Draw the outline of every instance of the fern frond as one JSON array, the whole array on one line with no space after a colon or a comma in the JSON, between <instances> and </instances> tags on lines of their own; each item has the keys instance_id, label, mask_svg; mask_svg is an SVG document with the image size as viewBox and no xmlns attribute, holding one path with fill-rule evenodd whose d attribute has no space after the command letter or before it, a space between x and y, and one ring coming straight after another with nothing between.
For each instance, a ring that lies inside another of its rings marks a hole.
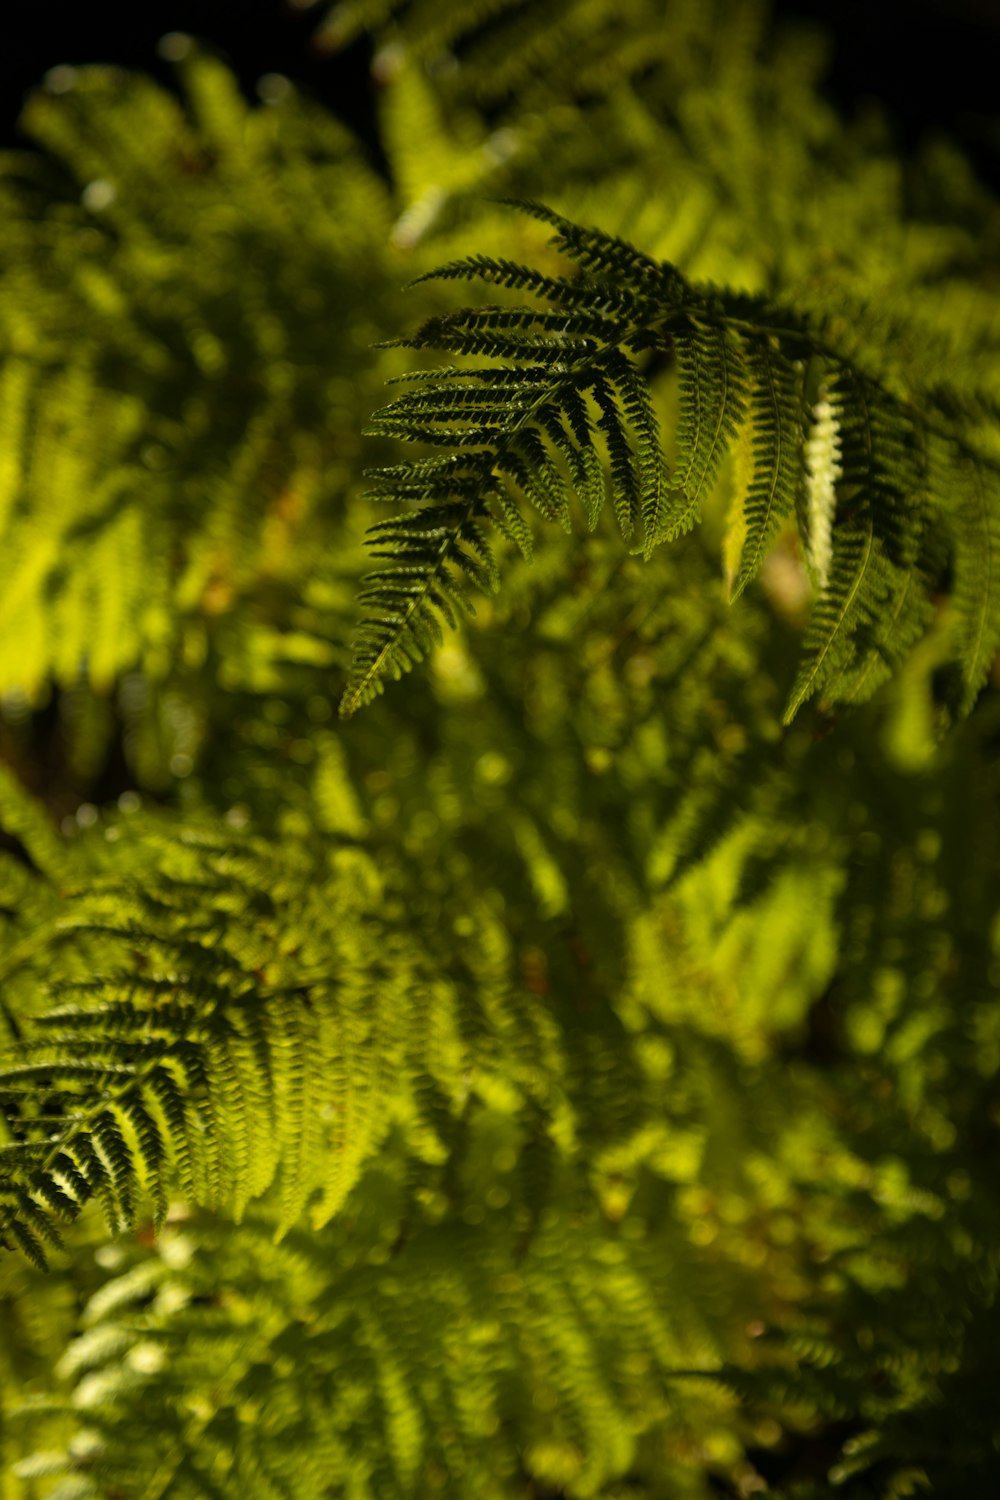
<instances>
[{"instance_id":1,"label":"fern frond","mask_svg":"<svg viewBox=\"0 0 1000 1500\"><path fill-rule=\"evenodd\" d=\"M844 508L833 527L833 554L827 582L815 604L803 647L803 660L786 709L786 723L810 695L825 690L831 698L859 699L868 695L900 661L926 627L929 614L926 582L917 575L926 509L925 458L920 429L911 416L874 384L850 372L839 374L834 386L839 404Z\"/></svg>"},{"instance_id":2,"label":"fern frond","mask_svg":"<svg viewBox=\"0 0 1000 1500\"><path fill-rule=\"evenodd\" d=\"M759 571L780 524L793 511L802 476L802 439L803 373L797 362L792 361L765 337L751 342L746 355L749 373L751 438L753 459L752 476L742 505L746 527L741 560L733 588L735 599Z\"/></svg>"},{"instance_id":3,"label":"fern frond","mask_svg":"<svg viewBox=\"0 0 1000 1500\"><path fill-rule=\"evenodd\" d=\"M568 528L578 498L592 528L609 492L621 534L647 557L659 540L681 534L696 522L732 445L751 460L736 465L727 548L734 598L756 577L784 522L794 516L818 592L787 714L819 691L829 700L862 701L901 663L933 618L939 547L926 528L929 505L944 513L956 558L965 711L981 686L1000 635L992 582L997 522L990 461L960 435L962 421L979 421L982 404L958 403L953 437L941 424L943 395L929 396L927 412L870 375L805 315L762 298L691 285L675 269L598 230L579 227L538 203L516 205L554 230L551 244L575 264L576 274L559 276L483 254L446 264L438 274L445 280L477 280L539 297L542 306L477 307L429 319L402 347L439 349L498 364L415 373L411 388L374 416L374 434L452 450L444 456L388 465L371 474L373 498L423 506L370 528L373 553L391 564L368 579L360 597L372 612L362 621L342 712L347 717L421 657L470 604L465 585L496 590L499 577L485 532L491 524L529 556L532 544L525 508ZM671 483L646 363L672 357L679 399L678 470ZM932 444L949 473L931 484L928 454ZM818 376L826 395L813 407L807 386Z\"/></svg>"},{"instance_id":4,"label":"fern frond","mask_svg":"<svg viewBox=\"0 0 1000 1500\"><path fill-rule=\"evenodd\" d=\"M0 1147L0 1239L16 1239L37 1262L45 1258L41 1242L58 1243L57 1220L73 1220L89 1200L100 1202L111 1230L134 1223L142 1200L151 1195L155 1223L162 1222L171 1183L194 1201L222 1206L237 1217L280 1174L286 1226L310 1207L318 1223L337 1211L366 1157L391 1124L381 1101L390 1077L399 1075L406 1048L407 961L401 952L390 969L372 955L387 946L376 938L352 888L323 875L322 865L288 863L276 884L264 849L228 840L219 847L168 843L142 884L102 883L73 898L62 920L62 943L101 953L97 977L54 982L52 1006L31 1021L16 1055L0 1064L0 1090L7 1137Z\"/></svg>"},{"instance_id":5,"label":"fern frond","mask_svg":"<svg viewBox=\"0 0 1000 1500\"><path fill-rule=\"evenodd\" d=\"M208 1487L211 1471L225 1472L227 1487L256 1500L299 1494L317 1498L332 1484L350 1484L358 1500L439 1491L510 1494L555 1483L563 1473L580 1472L604 1490L640 1456L639 1436L653 1425L672 1472L682 1476L684 1422L733 1402L708 1402L698 1387L679 1388L669 1405L655 1395L674 1368L696 1355L691 1316L663 1297L667 1269L651 1245L622 1242L591 1212L583 1236L563 1204L518 1263L511 1258L512 1224L496 1214L477 1232L450 1215L439 1226L419 1221L385 1266L378 1265L379 1227L368 1213L361 1224L363 1255L351 1257L351 1240L334 1226L310 1238L294 1233L275 1245L273 1221L255 1213L235 1236L213 1220L169 1226L160 1245L132 1263L93 1297L60 1369L79 1399L66 1424L74 1435L83 1422L99 1438L87 1476L99 1487L136 1495L154 1483ZM389 1177L374 1174L365 1185L380 1202L384 1230L398 1238L404 1211ZM139 1452L133 1444L138 1426L153 1407L158 1419ZM526 1370L537 1400L525 1404L511 1374ZM191 1411L191 1393L212 1383L214 1402ZM57 1448L48 1455L49 1472L59 1472ZM267 1420L253 1419L266 1400ZM512 1439L497 1443L498 1428Z\"/></svg>"},{"instance_id":6,"label":"fern frond","mask_svg":"<svg viewBox=\"0 0 1000 1500\"><path fill-rule=\"evenodd\" d=\"M743 351L738 342L717 327L693 332L690 337L677 333L674 339L681 407L676 447L680 456L675 482L677 494L665 522L665 534L672 538L681 534L700 520L702 503L711 492L726 453L737 436L745 415L748 375Z\"/></svg>"},{"instance_id":7,"label":"fern frond","mask_svg":"<svg viewBox=\"0 0 1000 1500\"><path fill-rule=\"evenodd\" d=\"M687 299L688 285L676 267L650 257L625 240L592 227L577 224L539 202L511 199L507 206L524 212L555 230L551 244L581 268L587 278L601 287L613 302L625 299L633 315L650 312L651 306L682 306Z\"/></svg>"},{"instance_id":8,"label":"fern frond","mask_svg":"<svg viewBox=\"0 0 1000 1500\"><path fill-rule=\"evenodd\" d=\"M361 599L373 612L362 621L342 713L349 715L381 690L384 675L397 675L420 658L439 637L441 619L450 624L466 606L462 581L496 587L496 571L482 528L491 522L527 552L531 546L518 501L567 528L573 496L580 495L590 526L595 524L606 495L598 453L606 455L615 512L624 538L637 534L646 555L663 532L669 492L658 419L638 361L648 350L665 346L665 317L680 307L685 285L675 272L599 231L581 229L537 204L520 206L556 229L553 242L582 268L576 277L552 277L498 258L472 257L443 267L443 279L476 279L540 295L551 307L485 307L432 318L412 338L396 341L406 347L440 349L507 363L496 368L445 371L437 382L419 374L412 389L375 415L371 430L379 435L456 450L442 461L422 459L373 471L373 498L417 501L428 508L429 525L412 513L371 528L373 551L394 565L366 579Z\"/></svg>"}]
</instances>

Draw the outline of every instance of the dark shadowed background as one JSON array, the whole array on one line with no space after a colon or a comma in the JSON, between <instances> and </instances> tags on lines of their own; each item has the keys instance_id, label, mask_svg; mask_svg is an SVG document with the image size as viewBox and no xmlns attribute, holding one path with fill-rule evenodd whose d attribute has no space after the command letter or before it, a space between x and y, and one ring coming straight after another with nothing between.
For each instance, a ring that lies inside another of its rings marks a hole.
<instances>
[{"instance_id":1,"label":"dark shadowed background","mask_svg":"<svg viewBox=\"0 0 1000 1500\"><path fill-rule=\"evenodd\" d=\"M325 55L311 43L323 8L292 0L143 0L135 5L81 5L75 0L2 0L0 23L0 145L17 144L16 121L24 97L52 65L109 62L150 72L169 85L172 69L157 56L157 40L170 31L187 31L212 44L230 64L250 97L261 75L284 72L352 123L363 136L369 134L368 50L363 42L338 57ZM814 19L832 35L834 45L827 91L847 115L874 97L887 105L903 146L912 148L928 135L946 133L957 139L985 178L1000 192L1000 119L997 114L997 72L1000 61L1000 0L780 0L772 6L776 15Z\"/></svg>"}]
</instances>

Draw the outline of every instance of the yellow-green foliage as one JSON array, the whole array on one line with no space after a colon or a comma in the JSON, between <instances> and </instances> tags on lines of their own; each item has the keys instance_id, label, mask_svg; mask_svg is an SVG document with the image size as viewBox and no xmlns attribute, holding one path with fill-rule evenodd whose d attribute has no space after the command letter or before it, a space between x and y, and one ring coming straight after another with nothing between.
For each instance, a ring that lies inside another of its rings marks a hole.
<instances>
[{"instance_id":1,"label":"yellow-green foliage","mask_svg":"<svg viewBox=\"0 0 1000 1500\"><path fill-rule=\"evenodd\" d=\"M180 103L138 76L57 69L25 115L36 149L6 160L0 233L0 459L4 536L0 617L0 1489L1 1500L407 1500L708 1500L766 1492L796 1500L995 1493L1000 1041L997 734L997 316L988 276L997 208L942 157L903 166L816 100L812 44L769 36L758 6L592 0L435 4L340 7L374 24L385 175L337 123L295 95L251 108L218 63L190 49ZM382 575L364 582L363 528L373 524ZM532 201L529 215L475 201L482 192ZM350 677L359 587L370 615ZM378 695L381 678L420 654L421 665ZM454 279L479 301L456 312Z\"/></svg>"},{"instance_id":2,"label":"yellow-green foliage","mask_svg":"<svg viewBox=\"0 0 1000 1500\"><path fill-rule=\"evenodd\" d=\"M191 116L151 81L98 68L55 77L26 110L25 129L50 154L43 172L31 157L11 156L5 164L0 255L5 291L0 319L3 431L0 689L41 694L48 679L71 685L81 673L106 690L121 672L140 663L155 674L169 664L186 621L216 620L241 599L301 578L301 548L329 544L356 476L359 426L368 401L359 382L362 349L385 329L392 301L383 248L390 217L387 191L342 126L293 97L274 110L247 108L229 75L205 56L193 55L183 71Z\"/></svg>"}]
</instances>

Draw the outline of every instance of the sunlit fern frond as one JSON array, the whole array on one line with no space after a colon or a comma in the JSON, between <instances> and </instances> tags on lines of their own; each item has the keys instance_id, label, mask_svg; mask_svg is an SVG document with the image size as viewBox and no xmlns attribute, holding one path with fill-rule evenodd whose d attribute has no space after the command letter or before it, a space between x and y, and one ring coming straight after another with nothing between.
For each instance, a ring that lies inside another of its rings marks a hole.
<instances>
[{"instance_id":1,"label":"sunlit fern frond","mask_svg":"<svg viewBox=\"0 0 1000 1500\"><path fill-rule=\"evenodd\" d=\"M788 717L814 692L847 701L863 701L896 668L927 628L933 613L930 596L935 586L933 538L924 539L929 519L925 432L922 422L872 382L847 369L839 373L833 386L841 413L839 437L842 472L835 482L840 505L832 523L828 573L815 603L803 647L803 659L789 702Z\"/></svg>"},{"instance_id":2,"label":"sunlit fern frond","mask_svg":"<svg viewBox=\"0 0 1000 1500\"><path fill-rule=\"evenodd\" d=\"M366 1163L396 1132L415 1163L444 1161L468 1101L505 1099L508 1112L530 1099L540 1138L548 1138L554 1115L567 1112L560 1080L565 1068L560 1027L511 981L509 946L496 919L484 909L475 925L479 946L496 945L495 961L433 953L388 904L379 873L360 845L318 835L266 839L207 817L188 823L133 812L111 815L54 859L59 881L28 872L10 880L3 961L4 998L16 1006L0 1030L0 1241L40 1264L87 1203L98 1203L113 1234L149 1216L159 1225L173 1194L237 1218L266 1191L283 1229L307 1217L318 1227L340 1212ZM0 786L0 815L30 851L61 842L44 827L38 808L12 784Z\"/></svg>"},{"instance_id":3,"label":"sunlit fern frond","mask_svg":"<svg viewBox=\"0 0 1000 1500\"><path fill-rule=\"evenodd\" d=\"M810 558L821 526L824 553L800 672L789 701L789 718L809 696L860 701L897 667L932 619L945 548L929 516L944 512L956 552L964 711L970 707L998 638L994 551L1000 467L961 423L942 424L938 411L899 394L902 378L880 383L857 358L839 353L835 327L762 298L691 285L673 268L598 230L580 228L542 206L521 205L555 231L551 242L576 268L565 276L478 254L432 272L444 280L476 280L535 295L536 304L476 307L431 319L402 346L470 357L473 365L416 373L410 390L376 415L373 433L446 451L373 470L373 498L415 506L371 528L372 551L383 563L360 595L366 608L342 712L348 716L421 658L469 605L468 586L495 591L499 579L488 534L491 525L529 554L532 546L526 509L568 528L578 500L591 526L609 494L622 535L643 553L694 524L737 438L745 460L736 465L730 532L740 540L741 556L731 558L736 596L757 575L783 527L797 525L802 555ZM822 516L818 514L814 399L823 386L838 412L839 474L826 464ZM672 363L678 393L677 472L671 482L649 368Z\"/></svg>"},{"instance_id":4,"label":"sunlit fern frond","mask_svg":"<svg viewBox=\"0 0 1000 1500\"><path fill-rule=\"evenodd\" d=\"M836 503L836 483L842 478L840 429L836 405L827 398L826 393L822 393L813 410L813 422L806 441L806 498L809 565L821 589L827 585L832 552L832 528Z\"/></svg>"},{"instance_id":5,"label":"sunlit fern frond","mask_svg":"<svg viewBox=\"0 0 1000 1500\"><path fill-rule=\"evenodd\" d=\"M55 1220L72 1220L90 1199L98 1200L113 1231L133 1223L148 1198L157 1223L165 1212L170 1187L238 1215L280 1174L281 1215L289 1225L307 1208L318 1223L337 1211L364 1161L392 1124L409 1046L418 1044L423 1003L405 951L375 932L364 894L378 886L358 855L339 863L335 851L285 849L279 864L268 847L205 828L116 845L124 870L118 878L94 876L77 893L55 898L62 976L52 975L47 1007L28 1017L0 1069L6 1140L0 1151L0 1237L42 1262L45 1243L59 1243ZM94 965L86 976L74 954Z\"/></svg>"}]
</instances>

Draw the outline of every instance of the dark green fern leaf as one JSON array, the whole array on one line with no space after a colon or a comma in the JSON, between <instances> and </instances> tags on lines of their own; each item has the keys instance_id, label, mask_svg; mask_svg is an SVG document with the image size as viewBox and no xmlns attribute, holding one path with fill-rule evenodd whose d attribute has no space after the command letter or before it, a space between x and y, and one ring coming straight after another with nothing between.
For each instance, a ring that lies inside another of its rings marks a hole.
<instances>
[{"instance_id":1,"label":"dark green fern leaf","mask_svg":"<svg viewBox=\"0 0 1000 1500\"><path fill-rule=\"evenodd\" d=\"M752 430L752 475L743 505L746 530L741 563L732 589L736 598L759 571L781 522L792 513L802 477L803 371L766 338L748 343L746 357L750 380L750 406Z\"/></svg>"},{"instance_id":2,"label":"dark green fern leaf","mask_svg":"<svg viewBox=\"0 0 1000 1500\"><path fill-rule=\"evenodd\" d=\"M632 537L640 517L641 491L628 434L613 386L603 373L598 373L593 383L592 394L600 413L595 426L601 434L606 448L612 481L615 512L622 535L627 540Z\"/></svg>"},{"instance_id":3,"label":"dark green fern leaf","mask_svg":"<svg viewBox=\"0 0 1000 1500\"><path fill-rule=\"evenodd\" d=\"M673 336L682 411L676 440L679 458L671 504L665 522L665 534L674 538L691 528L700 519L702 503L712 490L722 462L738 432L745 413L747 376L742 348L737 341L720 329L712 328Z\"/></svg>"},{"instance_id":4,"label":"dark green fern leaf","mask_svg":"<svg viewBox=\"0 0 1000 1500\"><path fill-rule=\"evenodd\" d=\"M380 436L453 449L449 457L388 466L371 474L373 498L417 503L427 508L372 527L373 552L392 564L366 579L360 598L369 611L361 623L350 684L341 705L346 716L381 691L382 682L421 659L468 604L462 584L495 588L496 574L482 529L490 523L529 555L532 542L521 504L566 528L570 523L572 499L579 498L592 528L607 496L600 450L610 470L610 493L623 537L635 536L646 555L663 532L668 486L658 421L638 360L648 349L665 346L664 316L679 304L685 285L674 272L600 231L580 229L537 205L522 206L557 229L553 243L581 267L574 276L552 277L504 260L478 256L443 267L443 279L483 279L516 291L530 290L550 303L550 308L490 306L433 318L402 345L506 362L501 366L417 373L413 387L375 415L371 430Z\"/></svg>"},{"instance_id":5,"label":"dark green fern leaf","mask_svg":"<svg viewBox=\"0 0 1000 1500\"><path fill-rule=\"evenodd\" d=\"M607 365L620 397L635 449L634 462L635 478L638 487L643 551L647 559L663 532L669 480L663 454L659 423L646 382L626 354L615 350L608 358Z\"/></svg>"},{"instance_id":6,"label":"dark green fern leaf","mask_svg":"<svg viewBox=\"0 0 1000 1500\"><path fill-rule=\"evenodd\" d=\"M624 305L640 322L643 313L655 307L662 314L665 309L685 306L691 289L676 268L665 262L658 262L620 238L606 234L594 228L577 225L542 204L514 200L510 205L551 226L556 232L551 243L580 267L587 278L600 287L613 304Z\"/></svg>"}]
</instances>

